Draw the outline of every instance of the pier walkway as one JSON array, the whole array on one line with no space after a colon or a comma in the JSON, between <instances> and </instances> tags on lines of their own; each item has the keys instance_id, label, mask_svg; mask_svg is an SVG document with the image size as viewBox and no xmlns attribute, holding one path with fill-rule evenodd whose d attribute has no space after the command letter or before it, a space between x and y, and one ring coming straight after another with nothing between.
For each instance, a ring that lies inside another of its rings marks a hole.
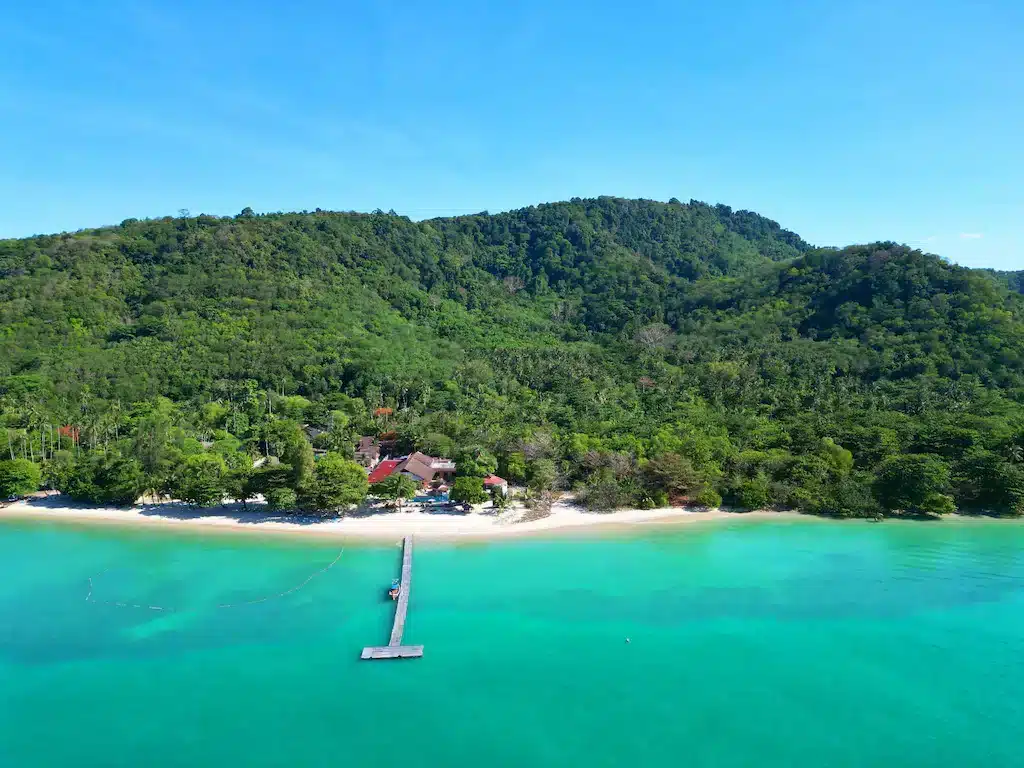
<instances>
[{"instance_id":1,"label":"pier walkway","mask_svg":"<svg viewBox=\"0 0 1024 768\"><path fill-rule=\"evenodd\" d=\"M403 658L414 658L423 656L423 645L402 645L402 641L409 601L411 587L413 536L405 536L403 543L403 553L400 590L389 645L365 647L362 652L361 659L368 660Z\"/></svg>"}]
</instances>

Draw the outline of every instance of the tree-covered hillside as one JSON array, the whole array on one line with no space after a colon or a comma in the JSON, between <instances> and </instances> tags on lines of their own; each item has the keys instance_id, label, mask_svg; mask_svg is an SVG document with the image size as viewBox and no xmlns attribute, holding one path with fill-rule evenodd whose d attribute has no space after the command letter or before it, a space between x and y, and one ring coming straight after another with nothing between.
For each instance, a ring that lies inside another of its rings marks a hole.
<instances>
[{"instance_id":1,"label":"tree-covered hillside","mask_svg":"<svg viewBox=\"0 0 1024 768\"><path fill-rule=\"evenodd\" d=\"M991 270L992 274L998 279L1003 280L1009 285L1010 289L1019 293L1024 293L1024 270L1008 271Z\"/></svg>"},{"instance_id":2,"label":"tree-covered hillside","mask_svg":"<svg viewBox=\"0 0 1024 768\"><path fill-rule=\"evenodd\" d=\"M299 423L324 431L314 442L345 455L357 435L396 430L400 448L454 454L466 472L493 468L538 492L567 487L594 508L684 500L752 507L779 505L826 513L941 512L953 507L1010 512L1024 501L1024 299L991 277L891 243L818 250L762 216L721 206L598 198L418 223L392 214L309 213L128 221L114 227L0 243L0 452L41 465L52 484L87 498L127 498L139 488L175 491L204 479L211 500L217 488L274 491L281 505L315 505L315 471ZM283 469L253 480L252 455L280 455ZM103 497L102 488L121 482L123 492Z\"/></svg>"}]
</instances>

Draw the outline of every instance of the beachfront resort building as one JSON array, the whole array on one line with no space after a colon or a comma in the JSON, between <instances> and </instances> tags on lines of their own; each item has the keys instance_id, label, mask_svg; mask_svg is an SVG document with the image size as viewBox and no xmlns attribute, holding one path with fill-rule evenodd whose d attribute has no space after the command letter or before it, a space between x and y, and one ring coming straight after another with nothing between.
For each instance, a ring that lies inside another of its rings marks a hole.
<instances>
[{"instance_id":1,"label":"beachfront resort building","mask_svg":"<svg viewBox=\"0 0 1024 768\"><path fill-rule=\"evenodd\" d=\"M368 478L371 485L395 474L405 475L415 481L425 493L423 498L447 500L447 494L455 476L455 462L450 459L438 459L418 452L398 459L385 459L372 469Z\"/></svg>"},{"instance_id":2,"label":"beachfront resort building","mask_svg":"<svg viewBox=\"0 0 1024 768\"><path fill-rule=\"evenodd\" d=\"M432 457L420 452L416 452L407 456L396 459L387 459L379 462L370 473L368 479L371 484L382 481L394 473L398 473L406 475L424 487L437 487L449 485L454 478L456 469L455 462L449 459Z\"/></svg>"},{"instance_id":3,"label":"beachfront resort building","mask_svg":"<svg viewBox=\"0 0 1024 768\"><path fill-rule=\"evenodd\" d=\"M420 452L415 452L407 457L397 471L423 483L428 483L435 480L444 483L449 483L454 479L456 466L454 461L444 458L434 458Z\"/></svg>"},{"instance_id":4,"label":"beachfront resort building","mask_svg":"<svg viewBox=\"0 0 1024 768\"><path fill-rule=\"evenodd\" d=\"M381 482L395 474L405 475L414 481L421 490L422 499L438 499L447 500L449 491L456 474L456 463L449 459L432 457L421 452L415 452L409 455L393 459L389 458L378 461L369 471L368 480L371 485ZM492 495L508 496L508 481L496 475L490 474L483 478L484 489ZM361 440L360 447L364 446Z\"/></svg>"},{"instance_id":5,"label":"beachfront resort building","mask_svg":"<svg viewBox=\"0 0 1024 768\"><path fill-rule=\"evenodd\" d=\"M506 480L495 475L491 474L485 477L483 482L485 490L489 492L497 492L504 496L508 496L508 484Z\"/></svg>"},{"instance_id":6,"label":"beachfront resort building","mask_svg":"<svg viewBox=\"0 0 1024 768\"><path fill-rule=\"evenodd\" d=\"M361 436L355 451L355 459L364 466L370 468L374 468L380 462L381 456L381 447L378 439L371 436Z\"/></svg>"}]
</instances>

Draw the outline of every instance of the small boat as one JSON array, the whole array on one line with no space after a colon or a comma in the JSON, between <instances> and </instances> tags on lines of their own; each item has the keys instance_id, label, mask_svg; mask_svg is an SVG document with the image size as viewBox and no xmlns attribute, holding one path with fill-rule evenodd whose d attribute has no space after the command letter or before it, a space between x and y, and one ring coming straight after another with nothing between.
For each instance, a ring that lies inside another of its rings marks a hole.
<instances>
[{"instance_id":1,"label":"small boat","mask_svg":"<svg viewBox=\"0 0 1024 768\"><path fill-rule=\"evenodd\" d=\"M393 579L389 592L388 591L389 597L393 600L397 600L399 596L401 590L400 583L400 579Z\"/></svg>"}]
</instances>

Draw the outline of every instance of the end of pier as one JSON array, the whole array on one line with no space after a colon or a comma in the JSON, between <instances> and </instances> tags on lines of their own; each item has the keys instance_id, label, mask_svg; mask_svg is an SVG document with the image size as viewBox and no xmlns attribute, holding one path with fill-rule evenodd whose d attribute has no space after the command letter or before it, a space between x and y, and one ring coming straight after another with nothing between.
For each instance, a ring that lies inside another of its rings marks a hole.
<instances>
[{"instance_id":1,"label":"end of pier","mask_svg":"<svg viewBox=\"0 0 1024 768\"><path fill-rule=\"evenodd\" d=\"M405 536L403 542L403 550L402 567L400 588L389 645L364 647L360 659L367 660L373 660L403 658L417 658L423 656L423 645L403 645L402 643L411 587L412 563L412 536Z\"/></svg>"}]
</instances>

